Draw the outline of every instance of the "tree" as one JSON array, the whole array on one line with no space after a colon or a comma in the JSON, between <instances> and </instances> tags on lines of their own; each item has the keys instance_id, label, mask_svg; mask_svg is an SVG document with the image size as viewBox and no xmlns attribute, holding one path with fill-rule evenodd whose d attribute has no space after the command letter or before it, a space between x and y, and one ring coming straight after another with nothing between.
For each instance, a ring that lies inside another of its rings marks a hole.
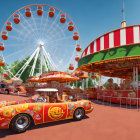
<instances>
[{"instance_id":1,"label":"tree","mask_svg":"<svg viewBox=\"0 0 140 140\"><path fill-rule=\"evenodd\" d=\"M12 72L14 76L15 74L16 76L16 74L22 67L27 61L29 58L29 56L27 57L21 61L18 60L13 62L9 69L10 69L10 72ZM24 71L21 75L21 77L20 77L23 81L24 82L27 80L30 74L31 69L33 65L34 61L35 58L31 60L31 61ZM36 64L34 72L34 76L38 73L40 73L40 58L38 58ZM45 67L43 64L42 71L43 73L47 72L45 71ZM51 69L52 68L47 69L50 71Z\"/></svg>"}]
</instances>

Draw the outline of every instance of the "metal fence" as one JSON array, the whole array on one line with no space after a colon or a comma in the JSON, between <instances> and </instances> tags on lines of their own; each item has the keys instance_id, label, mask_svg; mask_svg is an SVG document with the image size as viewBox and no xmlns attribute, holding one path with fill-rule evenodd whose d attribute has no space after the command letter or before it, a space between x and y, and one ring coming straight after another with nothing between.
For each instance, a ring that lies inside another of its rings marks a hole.
<instances>
[{"instance_id":1,"label":"metal fence","mask_svg":"<svg viewBox=\"0 0 140 140\"><path fill-rule=\"evenodd\" d=\"M100 104L113 106L118 107L133 109L138 109L139 112L140 110L140 98L136 98L124 97L115 97L109 96L99 95L98 94L97 99L93 99L93 102ZM117 102L114 102L113 99L116 99ZM124 102L125 100L125 104Z\"/></svg>"}]
</instances>

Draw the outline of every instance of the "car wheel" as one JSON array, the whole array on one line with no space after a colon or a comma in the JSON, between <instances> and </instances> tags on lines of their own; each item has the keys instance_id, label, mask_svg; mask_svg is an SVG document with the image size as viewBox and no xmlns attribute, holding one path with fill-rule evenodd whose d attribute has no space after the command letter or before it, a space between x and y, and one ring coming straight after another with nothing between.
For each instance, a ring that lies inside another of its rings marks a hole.
<instances>
[{"instance_id":1,"label":"car wheel","mask_svg":"<svg viewBox=\"0 0 140 140\"><path fill-rule=\"evenodd\" d=\"M9 94L9 90L5 90L5 93L8 94Z\"/></svg>"},{"instance_id":2,"label":"car wheel","mask_svg":"<svg viewBox=\"0 0 140 140\"><path fill-rule=\"evenodd\" d=\"M10 129L15 132L17 133L21 133L24 132L28 129L31 124L31 120L29 115L25 114L19 114L15 116L12 120L10 124Z\"/></svg>"},{"instance_id":3,"label":"car wheel","mask_svg":"<svg viewBox=\"0 0 140 140\"><path fill-rule=\"evenodd\" d=\"M74 111L74 115L73 116L74 120L78 121L82 119L83 119L83 118L85 114L85 112L83 108L78 108Z\"/></svg>"}]
</instances>

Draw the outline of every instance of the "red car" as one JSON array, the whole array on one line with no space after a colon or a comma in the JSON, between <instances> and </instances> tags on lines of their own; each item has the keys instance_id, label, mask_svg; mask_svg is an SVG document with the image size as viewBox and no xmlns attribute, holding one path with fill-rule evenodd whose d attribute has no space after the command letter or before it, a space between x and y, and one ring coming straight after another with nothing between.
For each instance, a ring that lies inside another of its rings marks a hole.
<instances>
[{"instance_id":1,"label":"red car","mask_svg":"<svg viewBox=\"0 0 140 140\"><path fill-rule=\"evenodd\" d=\"M15 92L14 91L14 87L11 85L0 84L0 93L4 93L7 94Z\"/></svg>"}]
</instances>

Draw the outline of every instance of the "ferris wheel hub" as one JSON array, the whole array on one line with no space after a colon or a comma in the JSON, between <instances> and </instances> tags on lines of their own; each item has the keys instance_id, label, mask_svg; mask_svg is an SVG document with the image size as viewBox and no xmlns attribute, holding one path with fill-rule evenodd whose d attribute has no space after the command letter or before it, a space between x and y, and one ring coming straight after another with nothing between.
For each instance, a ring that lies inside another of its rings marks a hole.
<instances>
[{"instance_id":1,"label":"ferris wheel hub","mask_svg":"<svg viewBox=\"0 0 140 140\"><path fill-rule=\"evenodd\" d=\"M44 46L44 42L42 41L39 42L40 46Z\"/></svg>"}]
</instances>

